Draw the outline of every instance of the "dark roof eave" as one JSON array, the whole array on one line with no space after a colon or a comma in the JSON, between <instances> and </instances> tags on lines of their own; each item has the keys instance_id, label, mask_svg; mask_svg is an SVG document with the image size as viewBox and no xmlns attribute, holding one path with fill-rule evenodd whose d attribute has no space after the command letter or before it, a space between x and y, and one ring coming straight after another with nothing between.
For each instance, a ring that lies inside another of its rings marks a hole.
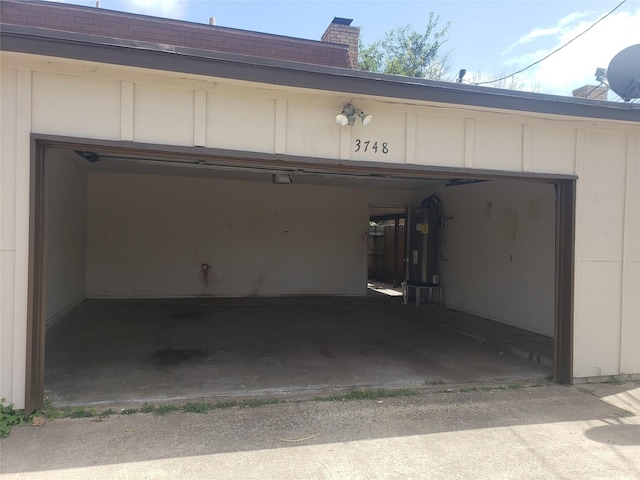
<instances>
[{"instance_id":1,"label":"dark roof eave","mask_svg":"<svg viewBox=\"0 0 640 480\"><path fill-rule=\"evenodd\" d=\"M2 50L119 65L187 73L278 85L348 93L356 95L373 95L394 98L557 115L588 118L640 122L640 105L628 103L616 103L473 86L448 82L439 82L415 78L378 74L356 70L212 51L154 43L66 32L40 28L1 24L0 37Z\"/></svg>"}]
</instances>

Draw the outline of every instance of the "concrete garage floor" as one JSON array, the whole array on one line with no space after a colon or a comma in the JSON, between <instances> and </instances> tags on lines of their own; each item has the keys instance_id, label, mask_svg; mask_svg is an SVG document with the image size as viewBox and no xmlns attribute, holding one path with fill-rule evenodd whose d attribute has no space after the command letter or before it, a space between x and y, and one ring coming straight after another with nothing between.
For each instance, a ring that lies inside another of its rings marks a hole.
<instances>
[{"instance_id":1,"label":"concrete garage floor","mask_svg":"<svg viewBox=\"0 0 640 480\"><path fill-rule=\"evenodd\" d=\"M512 382L552 376L552 339L433 305L403 305L399 298L373 295L367 297L297 298L114 300L87 300L65 318L46 330L45 392L54 405L118 404L208 397L288 394L368 387L415 387L435 384L492 381Z\"/></svg>"}]
</instances>

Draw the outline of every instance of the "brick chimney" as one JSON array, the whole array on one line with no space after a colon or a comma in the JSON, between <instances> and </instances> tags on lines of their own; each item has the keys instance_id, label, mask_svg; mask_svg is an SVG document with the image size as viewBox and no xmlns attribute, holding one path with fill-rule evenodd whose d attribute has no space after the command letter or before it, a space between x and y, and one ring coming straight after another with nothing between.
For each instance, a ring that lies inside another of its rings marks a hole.
<instances>
[{"instance_id":1,"label":"brick chimney","mask_svg":"<svg viewBox=\"0 0 640 480\"><path fill-rule=\"evenodd\" d=\"M321 38L321 41L348 45L349 49L349 52L352 68L357 70L358 66L358 52L360 27L350 26L353 20L337 17L335 17L324 33Z\"/></svg>"},{"instance_id":2,"label":"brick chimney","mask_svg":"<svg viewBox=\"0 0 640 480\"><path fill-rule=\"evenodd\" d=\"M608 100L608 94L609 88L605 85L586 85L572 91L573 97L585 98L597 100Z\"/></svg>"}]
</instances>

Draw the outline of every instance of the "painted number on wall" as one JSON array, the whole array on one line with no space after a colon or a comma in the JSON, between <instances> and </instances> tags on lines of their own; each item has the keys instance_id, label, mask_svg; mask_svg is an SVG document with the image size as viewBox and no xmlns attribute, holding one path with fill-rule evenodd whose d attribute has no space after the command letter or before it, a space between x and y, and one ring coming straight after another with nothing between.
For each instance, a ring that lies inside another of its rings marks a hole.
<instances>
[{"instance_id":1,"label":"painted number on wall","mask_svg":"<svg viewBox=\"0 0 640 480\"><path fill-rule=\"evenodd\" d=\"M354 152L369 152L385 154L389 154L389 147L388 142L380 142L373 140L368 140L356 139L355 141Z\"/></svg>"}]
</instances>

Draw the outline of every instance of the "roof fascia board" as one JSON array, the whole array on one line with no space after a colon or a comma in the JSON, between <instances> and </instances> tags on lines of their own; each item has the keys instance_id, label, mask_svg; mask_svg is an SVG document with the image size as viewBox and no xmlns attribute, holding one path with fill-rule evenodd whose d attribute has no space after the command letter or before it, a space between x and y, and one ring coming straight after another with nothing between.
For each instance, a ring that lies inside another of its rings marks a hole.
<instances>
[{"instance_id":1,"label":"roof fascia board","mask_svg":"<svg viewBox=\"0 0 640 480\"><path fill-rule=\"evenodd\" d=\"M480 87L373 73L356 70L234 54L161 44L81 34L31 27L3 24L0 30L1 50L133 67L193 74L285 86L361 95L371 95L408 100L422 101L514 111L597 119L640 122L640 105L629 103L615 103Z\"/></svg>"}]
</instances>

